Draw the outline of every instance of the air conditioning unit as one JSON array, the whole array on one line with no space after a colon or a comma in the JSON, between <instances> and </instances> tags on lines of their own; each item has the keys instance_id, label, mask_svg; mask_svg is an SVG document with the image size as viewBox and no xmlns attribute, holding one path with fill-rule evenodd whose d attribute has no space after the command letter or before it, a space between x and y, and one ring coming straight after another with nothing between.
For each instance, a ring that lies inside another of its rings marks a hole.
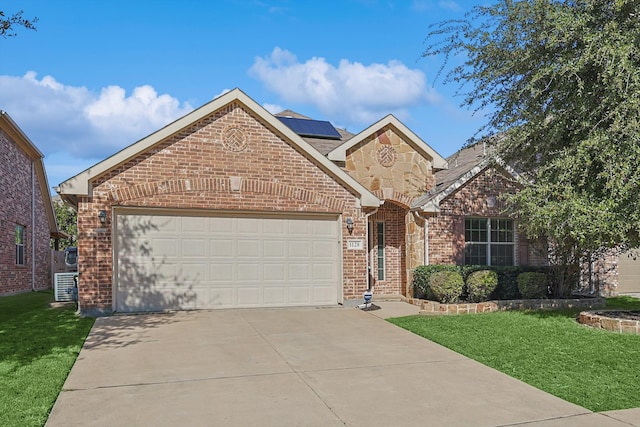
<instances>
[{"instance_id":1,"label":"air conditioning unit","mask_svg":"<svg viewBox=\"0 0 640 427\"><path fill-rule=\"evenodd\" d=\"M66 273L55 273L54 278L54 287L55 301L60 302L74 301L74 295L76 288L75 277L79 273L75 272L70 272Z\"/></svg>"}]
</instances>

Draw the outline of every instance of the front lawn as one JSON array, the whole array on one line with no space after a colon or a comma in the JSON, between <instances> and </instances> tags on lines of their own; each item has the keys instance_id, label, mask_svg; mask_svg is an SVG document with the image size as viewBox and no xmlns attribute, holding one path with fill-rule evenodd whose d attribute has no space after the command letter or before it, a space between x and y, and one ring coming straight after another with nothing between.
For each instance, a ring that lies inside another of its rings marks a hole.
<instances>
[{"instance_id":1,"label":"front lawn","mask_svg":"<svg viewBox=\"0 0 640 427\"><path fill-rule=\"evenodd\" d=\"M388 320L393 323L415 333L563 399L594 411L604 411L640 407L640 394L637 389L640 382L640 336L592 329L577 323L575 319L577 311L515 311L449 316L411 316ZM621 297L607 299L607 308L634 310L640 310L640 299Z\"/></svg>"},{"instance_id":2,"label":"front lawn","mask_svg":"<svg viewBox=\"0 0 640 427\"><path fill-rule=\"evenodd\" d=\"M80 350L94 322L92 318L81 318L75 314L75 307L50 308L48 304L53 300L53 292L35 292L0 298L0 426L41 426L45 424L49 413Z\"/></svg>"}]
</instances>

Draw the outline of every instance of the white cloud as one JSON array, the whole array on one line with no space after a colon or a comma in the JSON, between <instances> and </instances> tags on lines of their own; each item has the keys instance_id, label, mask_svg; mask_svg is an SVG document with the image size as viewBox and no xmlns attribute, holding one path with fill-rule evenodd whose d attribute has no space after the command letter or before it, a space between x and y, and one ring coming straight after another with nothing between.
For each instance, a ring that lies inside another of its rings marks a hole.
<instances>
[{"instance_id":1,"label":"white cloud","mask_svg":"<svg viewBox=\"0 0 640 427\"><path fill-rule=\"evenodd\" d=\"M449 0L440 0L439 3L440 8L445 9L452 10L450 11L458 12L462 10L461 6L455 1Z\"/></svg>"},{"instance_id":2,"label":"white cloud","mask_svg":"<svg viewBox=\"0 0 640 427\"><path fill-rule=\"evenodd\" d=\"M83 159L106 157L187 113L193 109L190 105L183 103L168 95L160 95L150 86L136 87L129 96L122 87L110 86L105 88L98 94L94 93L86 88L66 85L49 76L38 79L35 72L28 72L23 77L9 76L0 76L0 107L8 112L45 155L64 152Z\"/></svg>"},{"instance_id":3,"label":"white cloud","mask_svg":"<svg viewBox=\"0 0 640 427\"><path fill-rule=\"evenodd\" d=\"M386 64L363 64L342 59L337 66L330 64L323 58L314 57L302 63L289 51L276 47L269 57L257 57L248 73L266 85L267 89L275 93L288 103L293 104L313 105L329 119L360 124L369 124L392 112L402 120L408 118L408 107L438 102L439 97L426 83L426 77L421 70L409 68L400 62L391 60Z\"/></svg>"},{"instance_id":4,"label":"white cloud","mask_svg":"<svg viewBox=\"0 0 640 427\"><path fill-rule=\"evenodd\" d=\"M283 107L277 104L274 104L266 103L262 105L267 111L274 115L283 111L284 109Z\"/></svg>"}]
</instances>

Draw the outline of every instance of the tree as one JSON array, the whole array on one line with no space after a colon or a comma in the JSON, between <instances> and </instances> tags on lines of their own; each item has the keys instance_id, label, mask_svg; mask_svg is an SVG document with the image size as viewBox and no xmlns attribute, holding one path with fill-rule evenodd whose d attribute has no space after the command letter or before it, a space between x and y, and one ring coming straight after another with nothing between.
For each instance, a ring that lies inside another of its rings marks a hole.
<instances>
[{"instance_id":1,"label":"tree","mask_svg":"<svg viewBox=\"0 0 640 427\"><path fill-rule=\"evenodd\" d=\"M430 44L422 56L444 55L445 61L440 73L446 81L459 84L458 94L463 96L463 105L478 111L488 111L486 124L473 138L502 134L504 138L494 138L498 155L521 171L526 179L520 192L507 198L507 205L530 238L549 238L560 262L575 263L586 256L592 257L610 248L636 246L640 243L640 4L634 1L616 0L501 0L492 5L474 7L463 20L442 22L434 26L428 37ZM463 63L447 68L451 61L461 57Z\"/></svg>"},{"instance_id":2,"label":"tree","mask_svg":"<svg viewBox=\"0 0 640 427\"><path fill-rule=\"evenodd\" d=\"M66 205L60 200L54 200L54 211L59 229L68 235L69 238L60 239L59 246L61 250L67 247L76 246L77 242L77 214L76 210Z\"/></svg>"},{"instance_id":3,"label":"tree","mask_svg":"<svg viewBox=\"0 0 640 427\"><path fill-rule=\"evenodd\" d=\"M15 27L20 25L26 29L36 30L35 24L38 20L37 16L30 20L24 19L22 15L23 11L22 10L12 15L7 17L4 12L0 10L0 34L3 38L12 37L16 36Z\"/></svg>"}]
</instances>

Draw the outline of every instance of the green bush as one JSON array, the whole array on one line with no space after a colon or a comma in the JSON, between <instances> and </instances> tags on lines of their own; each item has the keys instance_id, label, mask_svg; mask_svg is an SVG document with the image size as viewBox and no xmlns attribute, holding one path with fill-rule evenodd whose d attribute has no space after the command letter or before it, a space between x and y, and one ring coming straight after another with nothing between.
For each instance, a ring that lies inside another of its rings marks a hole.
<instances>
[{"instance_id":1,"label":"green bush","mask_svg":"<svg viewBox=\"0 0 640 427\"><path fill-rule=\"evenodd\" d=\"M434 296L436 300L442 303L452 303L458 301L463 292L464 282L462 275L457 271L437 271L432 274L429 281L429 287L430 291Z\"/></svg>"},{"instance_id":2,"label":"green bush","mask_svg":"<svg viewBox=\"0 0 640 427\"><path fill-rule=\"evenodd\" d=\"M429 287L429 282L433 273L444 271L459 271L459 267L454 265L435 264L431 265L425 265L417 267L414 271L413 282L415 292L414 295L418 298L433 300L435 297L432 293Z\"/></svg>"},{"instance_id":3,"label":"green bush","mask_svg":"<svg viewBox=\"0 0 640 427\"><path fill-rule=\"evenodd\" d=\"M468 302L480 302L488 300L497 287L498 283L498 275L495 271L489 270L480 270L470 273L466 280L466 291Z\"/></svg>"},{"instance_id":4,"label":"green bush","mask_svg":"<svg viewBox=\"0 0 640 427\"><path fill-rule=\"evenodd\" d=\"M541 272L525 272L518 275L517 279L518 287L523 299L537 299L546 298L548 293L548 279L546 274Z\"/></svg>"}]
</instances>

